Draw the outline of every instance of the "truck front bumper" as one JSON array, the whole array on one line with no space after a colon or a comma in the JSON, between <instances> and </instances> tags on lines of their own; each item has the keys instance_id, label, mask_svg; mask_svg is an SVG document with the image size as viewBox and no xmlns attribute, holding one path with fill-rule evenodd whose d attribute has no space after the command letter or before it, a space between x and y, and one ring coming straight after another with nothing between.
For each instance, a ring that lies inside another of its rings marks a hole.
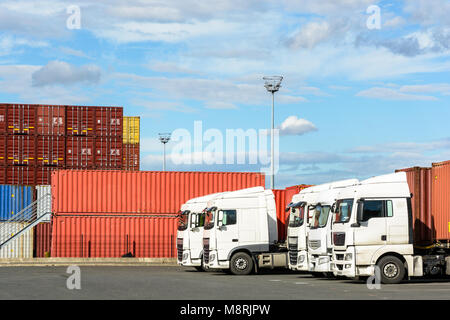
<instances>
[{"instance_id":1,"label":"truck front bumper","mask_svg":"<svg viewBox=\"0 0 450 320\"><path fill-rule=\"evenodd\" d=\"M289 269L297 271L308 271L309 266L308 261L308 256L307 251L303 250L304 251L289 251Z\"/></svg>"},{"instance_id":2,"label":"truck front bumper","mask_svg":"<svg viewBox=\"0 0 450 320\"><path fill-rule=\"evenodd\" d=\"M327 255L309 255L309 271L312 272L332 272L331 265L331 256Z\"/></svg>"},{"instance_id":3,"label":"truck front bumper","mask_svg":"<svg viewBox=\"0 0 450 320\"><path fill-rule=\"evenodd\" d=\"M182 266L189 267L194 267L201 266L201 260L200 258L196 259L191 258L191 254L190 250L184 250L183 253L182 258L182 262L178 261L178 264Z\"/></svg>"},{"instance_id":4,"label":"truck front bumper","mask_svg":"<svg viewBox=\"0 0 450 320\"><path fill-rule=\"evenodd\" d=\"M205 254L204 257L204 265L208 267L206 268L213 269L229 269L230 265L228 264L231 263L227 260L223 261L219 261L218 259L218 255L217 250L211 250L208 255L208 257L207 258Z\"/></svg>"},{"instance_id":5,"label":"truck front bumper","mask_svg":"<svg viewBox=\"0 0 450 320\"><path fill-rule=\"evenodd\" d=\"M330 264L332 272L336 276L343 276L351 278L355 278L357 276L356 272L355 255L355 251L354 247L347 247L346 251L341 251L333 250L333 255L332 260Z\"/></svg>"}]
</instances>

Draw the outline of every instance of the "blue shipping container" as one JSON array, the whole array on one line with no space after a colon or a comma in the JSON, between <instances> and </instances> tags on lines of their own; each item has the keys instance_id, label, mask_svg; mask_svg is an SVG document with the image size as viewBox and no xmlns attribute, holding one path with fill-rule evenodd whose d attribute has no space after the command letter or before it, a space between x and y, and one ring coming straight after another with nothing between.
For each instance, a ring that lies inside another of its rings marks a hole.
<instances>
[{"instance_id":1,"label":"blue shipping container","mask_svg":"<svg viewBox=\"0 0 450 320\"><path fill-rule=\"evenodd\" d=\"M5 185L0 185L0 220L3 221L10 219L13 215L19 212L23 209L32 204L33 200L34 191L33 187L29 186Z\"/></svg>"}]
</instances>

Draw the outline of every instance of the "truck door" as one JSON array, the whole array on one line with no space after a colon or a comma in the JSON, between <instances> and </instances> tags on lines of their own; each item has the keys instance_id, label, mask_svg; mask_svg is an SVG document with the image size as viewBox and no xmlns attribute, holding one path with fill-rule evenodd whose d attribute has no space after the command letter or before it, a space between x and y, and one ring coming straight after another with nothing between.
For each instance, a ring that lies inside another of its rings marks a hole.
<instances>
[{"instance_id":1,"label":"truck door","mask_svg":"<svg viewBox=\"0 0 450 320\"><path fill-rule=\"evenodd\" d=\"M204 218L204 214L200 213L192 213L192 220L191 227L189 235L190 235L190 246L191 254L192 258L196 259L200 258L201 254L201 252L203 249L203 241L202 243L203 236Z\"/></svg>"},{"instance_id":2,"label":"truck door","mask_svg":"<svg viewBox=\"0 0 450 320\"><path fill-rule=\"evenodd\" d=\"M358 203L358 210L362 210L358 220L360 227L354 228L354 233L355 245L364 246L381 246L386 245L387 238L386 205L386 201L379 199L366 199Z\"/></svg>"},{"instance_id":3,"label":"truck door","mask_svg":"<svg viewBox=\"0 0 450 320\"><path fill-rule=\"evenodd\" d=\"M237 210L228 210L219 210L218 215L217 241L218 257L219 260L226 260L231 250L239 245L238 220L237 214Z\"/></svg>"}]
</instances>

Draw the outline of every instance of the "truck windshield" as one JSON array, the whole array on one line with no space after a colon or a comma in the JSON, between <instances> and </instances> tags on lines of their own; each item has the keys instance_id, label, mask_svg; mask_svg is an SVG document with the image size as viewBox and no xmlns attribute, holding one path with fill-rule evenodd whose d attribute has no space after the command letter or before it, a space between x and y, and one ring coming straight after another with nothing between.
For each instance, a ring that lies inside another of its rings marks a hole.
<instances>
[{"instance_id":1,"label":"truck windshield","mask_svg":"<svg viewBox=\"0 0 450 320\"><path fill-rule=\"evenodd\" d=\"M302 207L295 208L291 208L289 218L289 227L299 227L303 224L304 220L304 206L300 206Z\"/></svg>"},{"instance_id":2,"label":"truck windshield","mask_svg":"<svg viewBox=\"0 0 450 320\"><path fill-rule=\"evenodd\" d=\"M178 221L178 229L179 231L183 231L187 229L188 225L189 213L188 211L184 211L180 213Z\"/></svg>"},{"instance_id":3,"label":"truck windshield","mask_svg":"<svg viewBox=\"0 0 450 320\"><path fill-rule=\"evenodd\" d=\"M328 219L329 213L331 208L327 205L328 206L317 205L313 211L311 226L311 228L321 228L326 226Z\"/></svg>"},{"instance_id":4,"label":"truck windshield","mask_svg":"<svg viewBox=\"0 0 450 320\"><path fill-rule=\"evenodd\" d=\"M343 200L338 200L336 203L335 218L334 222L337 223L345 223L349 221L351 216L352 209L354 200L352 199L341 199Z\"/></svg>"},{"instance_id":5,"label":"truck windshield","mask_svg":"<svg viewBox=\"0 0 450 320\"><path fill-rule=\"evenodd\" d=\"M215 218L216 212L217 209L209 211L208 210L205 214L205 218L204 227L205 230L211 229L214 227L215 221L214 222Z\"/></svg>"}]
</instances>

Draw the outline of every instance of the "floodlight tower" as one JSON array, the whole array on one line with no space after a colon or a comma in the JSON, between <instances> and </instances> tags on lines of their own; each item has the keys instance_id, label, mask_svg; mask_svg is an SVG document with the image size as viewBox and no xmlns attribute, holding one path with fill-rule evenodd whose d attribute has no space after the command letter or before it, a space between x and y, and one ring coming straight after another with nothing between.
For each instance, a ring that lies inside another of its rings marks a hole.
<instances>
[{"instance_id":1,"label":"floodlight tower","mask_svg":"<svg viewBox=\"0 0 450 320\"><path fill-rule=\"evenodd\" d=\"M159 139L160 141L163 145L163 171L166 171L166 144L170 141L171 135L171 133L159 133Z\"/></svg>"},{"instance_id":2,"label":"floodlight tower","mask_svg":"<svg viewBox=\"0 0 450 320\"><path fill-rule=\"evenodd\" d=\"M263 77L263 79L265 81L265 85L264 85L268 92L272 93L272 115L271 136L271 188L273 191L274 187L274 96L275 92L279 91L283 77L281 76L267 76Z\"/></svg>"}]
</instances>

